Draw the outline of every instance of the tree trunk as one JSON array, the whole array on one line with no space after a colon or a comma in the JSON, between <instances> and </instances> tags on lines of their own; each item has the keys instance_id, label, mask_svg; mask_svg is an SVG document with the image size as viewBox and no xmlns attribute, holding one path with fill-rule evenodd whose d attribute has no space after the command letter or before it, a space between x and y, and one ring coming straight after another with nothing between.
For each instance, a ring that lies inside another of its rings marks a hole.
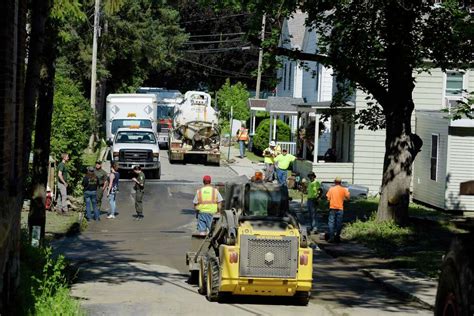
<instances>
[{"instance_id":1,"label":"tree trunk","mask_svg":"<svg viewBox=\"0 0 474 316\"><path fill-rule=\"evenodd\" d=\"M51 126L54 96L55 61L57 56L57 49L58 31L52 19L48 19L46 28L47 32L45 40L46 43L42 60L43 62L41 69L41 81L39 87L37 112L35 128L34 152L32 174L32 189L33 191L28 221L29 223L30 237L33 226L41 226L40 242L44 242L46 217L46 209L45 205L46 197L46 189L48 177L50 148Z\"/></svg>"},{"instance_id":2,"label":"tree trunk","mask_svg":"<svg viewBox=\"0 0 474 316\"><path fill-rule=\"evenodd\" d=\"M396 113L387 114L386 138L385 143L386 150L385 155L380 200L377 213L377 221L393 220L400 225L406 224L408 220L408 207L410 199L410 186L412 174L412 165L415 158L422 146L422 141L418 135L411 133L411 115L413 107L413 100L404 100L407 105L404 110L398 109Z\"/></svg>"},{"instance_id":3,"label":"tree trunk","mask_svg":"<svg viewBox=\"0 0 474 316\"><path fill-rule=\"evenodd\" d=\"M52 0L44 0L40 1L32 1L31 18L31 32L29 37L28 56L24 95L24 127L23 142L25 151L23 163L23 170L26 170L24 175L28 174L29 158L32 145L32 134L35 117L35 109L37 98L38 87L40 80L39 74L40 74L41 57L44 47L45 27L46 21L50 13L52 6Z\"/></svg>"},{"instance_id":4,"label":"tree trunk","mask_svg":"<svg viewBox=\"0 0 474 316\"><path fill-rule=\"evenodd\" d=\"M404 9L413 1L403 0L401 1L392 1L386 6L384 14L386 21L385 31L387 35L387 83L388 91L387 98L379 101L384 109L386 124L385 155L380 200L377 215L377 221L394 220L397 224L404 225L408 220L408 209L410 198L410 186L412 174L412 165L415 158L422 146L422 142L419 136L411 132L411 118L414 108L412 93L414 88L413 63L416 54L413 50L414 44L413 29L415 24L416 16L412 11Z\"/></svg>"}]
</instances>

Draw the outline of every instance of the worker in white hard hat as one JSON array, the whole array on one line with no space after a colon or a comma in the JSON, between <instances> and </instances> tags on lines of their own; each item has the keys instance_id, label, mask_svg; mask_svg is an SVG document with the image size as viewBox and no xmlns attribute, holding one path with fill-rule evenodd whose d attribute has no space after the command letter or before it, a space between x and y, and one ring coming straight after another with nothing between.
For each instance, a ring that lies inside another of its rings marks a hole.
<instances>
[{"instance_id":1,"label":"worker in white hard hat","mask_svg":"<svg viewBox=\"0 0 474 316\"><path fill-rule=\"evenodd\" d=\"M273 181L275 177L275 165L274 158L280 154L281 154L281 149L279 145L277 145L275 141L270 141L269 143L269 147L266 148L263 153L265 166L265 177L264 181L269 182L273 182Z\"/></svg>"}]
</instances>

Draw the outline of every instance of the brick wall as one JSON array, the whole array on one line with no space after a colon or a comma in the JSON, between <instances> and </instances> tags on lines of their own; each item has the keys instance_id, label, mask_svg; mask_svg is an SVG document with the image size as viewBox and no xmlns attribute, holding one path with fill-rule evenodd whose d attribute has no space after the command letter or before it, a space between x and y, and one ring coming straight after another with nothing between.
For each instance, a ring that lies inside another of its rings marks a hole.
<instances>
[{"instance_id":1,"label":"brick wall","mask_svg":"<svg viewBox=\"0 0 474 316\"><path fill-rule=\"evenodd\" d=\"M23 100L25 45L25 24L26 0L1 0L0 5L0 314L4 313L6 304L11 301L11 295L18 285L19 279L20 215L21 215L23 178L17 175L23 175L23 144L20 140L23 134L23 125L21 121L23 115Z\"/></svg>"}]
</instances>

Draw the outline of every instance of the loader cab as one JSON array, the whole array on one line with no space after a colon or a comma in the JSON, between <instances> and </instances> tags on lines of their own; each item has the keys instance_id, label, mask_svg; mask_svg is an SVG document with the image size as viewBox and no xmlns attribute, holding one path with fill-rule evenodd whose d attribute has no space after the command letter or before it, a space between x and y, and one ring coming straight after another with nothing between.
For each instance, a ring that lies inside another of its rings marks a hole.
<instances>
[{"instance_id":1,"label":"loader cab","mask_svg":"<svg viewBox=\"0 0 474 316\"><path fill-rule=\"evenodd\" d=\"M260 182L249 182L242 184L230 184L226 185L225 209L234 209L238 211L241 216L252 218L252 217L259 218L265 217L272 218L279 218L284 217L288 210L287 191L282 187L276 184Z\"/></svg>"},{"instance_id":2,"label":"loader cab","mask_svg":"<svg viewBox=\"0 0 474 316\"><path fill-rule=\"evenodd\" d=\"M246 216L254 216L277 217L282 217L285 213L282 207L282 200L283 194L280 186L267 183L246 183L244 191L244 197L243 214Z\"/></svg>"}]
</instances>

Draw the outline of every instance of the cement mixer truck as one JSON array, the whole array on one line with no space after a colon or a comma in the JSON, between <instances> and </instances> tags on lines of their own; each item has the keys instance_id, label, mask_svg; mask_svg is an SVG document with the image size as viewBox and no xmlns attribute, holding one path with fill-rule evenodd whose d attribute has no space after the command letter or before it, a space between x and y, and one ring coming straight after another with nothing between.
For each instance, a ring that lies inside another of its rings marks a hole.
<instances>
[{"instance_id":1,"label":"cement mixer truck","mask_svg":"<svg viewBox=\"0 0 474 316\"><path fill-rule=\"evenodd\" d=\"M169 158L171 163L180 161L184 162L186 157L197 156L205 157L207 163L216 164L220 164L220 135L217 114L211 105L211 96L206 93L198 91L189 91L185 93L183 101L175 106L173 118L173 125L169 133Z\"/></svg>"}]
</instances>

